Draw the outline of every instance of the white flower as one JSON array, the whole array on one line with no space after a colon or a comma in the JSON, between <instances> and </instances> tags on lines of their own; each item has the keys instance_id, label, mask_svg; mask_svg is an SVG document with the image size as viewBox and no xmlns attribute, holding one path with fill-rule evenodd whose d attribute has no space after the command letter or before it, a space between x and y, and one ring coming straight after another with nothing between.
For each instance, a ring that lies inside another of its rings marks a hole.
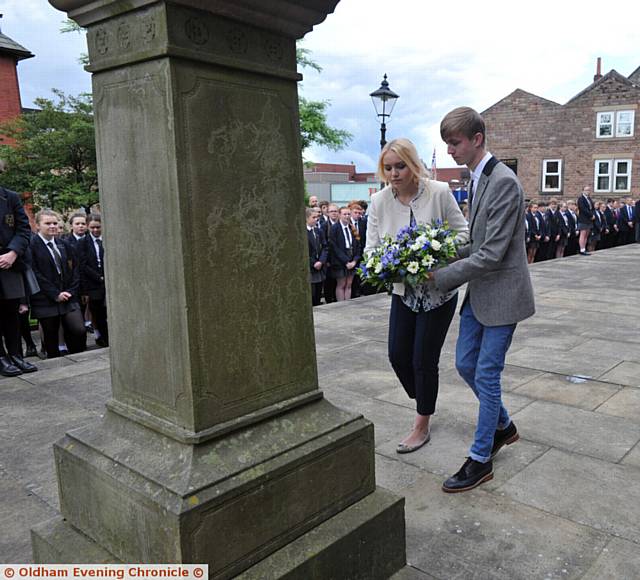
<instances>
[{"instance_id":1,"label":"white flower","mask_svg":"<svg viewBox=\"0 0 640 580\"><path fill-rule=\"evenodd\" d=\"M429 255L429 256L424 258L422 261L422 265L428 268L430 268L435 262L433 256Z\"/></svg>"},{"instance_id":2,"label":"white flower","mask_svg":"<svg viewBox=\"0 0 640 580\"><path fill-rule=\"evenodd\" d=\"M421 248L423 244L419 243L417 239L416 242L412 245L410 247L411 250L414 251L419 251Z\"/></svg>"},{"instance_id":3,"label":"white flower","mask_svg":"<svg viewBox=\"0 0 640 580\"><path fill-rule=\"evenodd\" d=\"M439 228L435 228L430 231L430 235L435 238L440 231L440 229Z\"/></svg>"},{"instance_id":4,"label":"white flower","mask_svg":"<svg viewBox=\"0 0 640 580\"><path fill-rule=\"evenodd\" d=\"M375 271L374 269L375 274L380 274L378 273L382 272L383 267L381 262L375 266Z\"/></svg>"},{"instance_id":5,"label":"white flower","mask_svg":"<svg viewBox=\"0 0 640 580\"><path fill-rule=\"evenodd\" d=\"M374 266L375 261L373 257L367 261L366 266L369 270L370 269Z\"/></svg>"},{"instance_id":6,"label":"white flower","mask_svg":"<svg viewBox=\"0 0 640 580\"><path fill-rule=\"evenodd\" d=\"M419 269L419 263L417 262L410 262L407 267L407 271L411 273L412 274L416 274Z\"/></svg>"},{"instance_id":7,"label":"white flower","mask_svg":"<svg viewBox=\"0 0 640 580\"><path fill-rule=\"evenodd\" d=\"M427 236L423 234L416 238L415 244L418 244L421 248L428 240Z\"/></svg>"},{"instance_id":8,"label":"white flower","mask_svg":"<svg viewBox=\"0 0 640 580\"><path fill-rule=\"evenodd\" d=\"M431 243L431 247L432 247L434 251L439 251L441 248L441 243L437 240L434 239Z\"/></svg>"}]
</instances>

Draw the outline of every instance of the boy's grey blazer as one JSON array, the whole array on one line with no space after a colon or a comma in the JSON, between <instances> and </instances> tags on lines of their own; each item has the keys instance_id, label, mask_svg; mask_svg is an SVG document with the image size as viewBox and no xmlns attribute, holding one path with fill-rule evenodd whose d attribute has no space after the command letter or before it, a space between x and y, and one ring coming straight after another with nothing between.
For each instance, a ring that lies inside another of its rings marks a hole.
<instances>
[{"instance_id":1,"label":"boy's grey blazer","mask_svg":"<svg viewBox=\"0 0 640 580\"><path fill-rule=\"evenodd\" d=\"M532 316L535 311L533 291L528 268L525 244L525 218L523 190L514 173L493 157L487 163L478 182L470 213L470 245L460 249L461 259L435 272L435 284L439 289L447 291L469 282L465 299L469 301L476 319L485 326L495 326L513 324Z\"/></svg>"}]
</instances>

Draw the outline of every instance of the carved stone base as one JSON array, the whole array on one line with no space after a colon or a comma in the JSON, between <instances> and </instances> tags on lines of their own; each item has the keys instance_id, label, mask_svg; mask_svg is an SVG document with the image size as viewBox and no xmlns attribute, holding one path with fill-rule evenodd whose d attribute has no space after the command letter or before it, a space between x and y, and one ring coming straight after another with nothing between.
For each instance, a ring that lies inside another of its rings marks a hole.
<instances>
[{"instance_id":1,"label":"carved stone base","mask_svg":"<svg viewBox=\"0 0 640 580\"><path fill-rule=\"evenodd\" d=\"M379 487L375 492L334 516L242 573L236 577L245 580L260 580L280 578L291 580L320 580L343 578L369 580L387 579L405 565L404 500ZM94 542L73 528L60 517L45 522L32 530L32 539L35 562L51 563L122 563ZM210 574L211 578L229 577Z\"/></svg>"},{"instance_id":2,"label":"carved stone base","mask_svg":"<svg viewBox=\"0 0 640 580\"><path fill-rule=\"evenodd\" d=\"M70 524L123 562L165 562L208 563L212 577L228 578L243 571L371 493L375 490L373 426L360 416L338 409L323 399L254 425L243 428L219 439L198 445L183 444L111 412L99 424L72 431L54 446L62 514Z\"/></svg>"}]
</instances>

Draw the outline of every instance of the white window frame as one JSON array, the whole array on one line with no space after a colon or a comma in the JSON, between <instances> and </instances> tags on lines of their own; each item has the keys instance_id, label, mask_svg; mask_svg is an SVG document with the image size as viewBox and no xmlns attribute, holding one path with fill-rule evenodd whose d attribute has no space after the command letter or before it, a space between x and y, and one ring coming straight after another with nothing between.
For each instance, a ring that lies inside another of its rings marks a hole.
<instances>
[{"instance_id":1,"label":"white window frame","mask_svg":"<svg viewBox=\"0 0 640 580\"><path fill-rule=\"evenodd\" d=\"M596 132L596 138L603 139L613 138L614 134L615 112L613 111L602 111L597 113ZM611 126L611 131L609 135L600 135L600 129L603 124L601 119L603 115L610 115L611 121L603 125Z\"/></svg>"},{"instance_id":2,"label":"white window frame","mask_svg":"<svg viewBox=\"0 0 640 580\"><path fill-rule=\"evenodd\" d=\"M594 166L594 184L593 188L594 192L599 193L612 192L623 193L631 191L632 165L632 159L596 159ZM598 188L598 177L608 177L608 188ZM617 179L620 177L627 177L627 188L617 188ZM618 172L618 163L627 163L627 171L623 173ZM598 173L600 164L607 163L607 173Z\"/></svg>"},{"instance_id":3,"label":"white window frame","mask_svg":"<svg viewBox=\"0 0 640 580\"><path fill-rule=\"evenodd\" d=\"M614 192L631 192L632 159L615 159L613 165L613 180L612 184ZM618 177L627 177L627 187L623 189L617 188L617 181ZM627 173L618 173L618 163L622 162L627 164Z\"/></svg>"},{"instance_id":4,"label":"white window frame","mask_svg":"<svg viewBox=\"0 0 640 580\"><path fill-rule=\"evenodd\" d=\"M616 112L615 129L615 136L621 138L634 137L635 110L621 110ZM630 119L630 134L619 134L620 116L623 114L629 114L631 118Z\"/></svg>"},{"instance_id":5,"label":"white window frame","mask_svg":"<svg viewBox=\"0 0 640 580\"><path fill-rule=\"evenodd\" d=\"M549 193L562 191L562 159L544 159L542 162L542 174L541 191L544 192L549 192ZM556 188L546 187L546 176L558 176L558 187ZM547 167L548 163L558 163L558 172L548 172Z\"/></svg>"},{"instance_id":6,"label":"white window frame","mask_svg":"<svg viewBox=\"0 0 640 580\"><path fill-rule=\"evenodd\" d=\"M594 181L593 192L611 192L612 178L613 159L595 159L594 174ZM605 175L608 179L608 188L598 188L598 178L601 177L605 177ZM599 164L606 163L608 168L607 173L599 173Z\"/></svg>"},{"instance_id":7,"label":"white window frame","mask_svg":"<svg viewBox=\"0 0 640 580\"><path fill-rule=\"evenodd\" d=\"M635 112L633 109L627 109L623 110L619 110L603 111L597 112L596 127L596 139L624 138L630 138L634 136ZM628 134L619 134L620 117L624 114L629 114L631 118L630 121L630 128L631 132ZM611 130L610 135L601 135L600 132L602 126L610 126ZM611 120L610 123L603 123L601 118L605 115L609 115Z\"/></svg>"}]
</instances>

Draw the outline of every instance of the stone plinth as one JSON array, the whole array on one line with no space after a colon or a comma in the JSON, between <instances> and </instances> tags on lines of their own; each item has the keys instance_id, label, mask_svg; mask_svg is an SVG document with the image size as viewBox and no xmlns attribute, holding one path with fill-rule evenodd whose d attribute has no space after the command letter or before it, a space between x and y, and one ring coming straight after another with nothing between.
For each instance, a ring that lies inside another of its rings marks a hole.
<instances>
[{"instance_id":1,"label":"stone plinth","mask_svg":"<svg viewBox=\"0 0 640 580\"><path fill-rule=\"evenodd\" d=\"M106 236L113 396L102 422L71 432L54 447L62 513L66 519L33 530L35 560L86 561L90 553L104 561L208 563L211 578L229 578L261 566L292 578L333 572L337 559L351 553L364 579L388 576L404 564L403 501L375 490L373 426L361 416L332 407L318 389L313 324L309 295L297 102L295 41L333 9L338 0L267 3L193 0L167 1L58 0L51 2L87 28L94 96L99 175ZM307 563L292 560L290 545L295 541L305 546ZM385 566L380 567L380 544L385 543Z\"/></svg>"}]
</instances>

